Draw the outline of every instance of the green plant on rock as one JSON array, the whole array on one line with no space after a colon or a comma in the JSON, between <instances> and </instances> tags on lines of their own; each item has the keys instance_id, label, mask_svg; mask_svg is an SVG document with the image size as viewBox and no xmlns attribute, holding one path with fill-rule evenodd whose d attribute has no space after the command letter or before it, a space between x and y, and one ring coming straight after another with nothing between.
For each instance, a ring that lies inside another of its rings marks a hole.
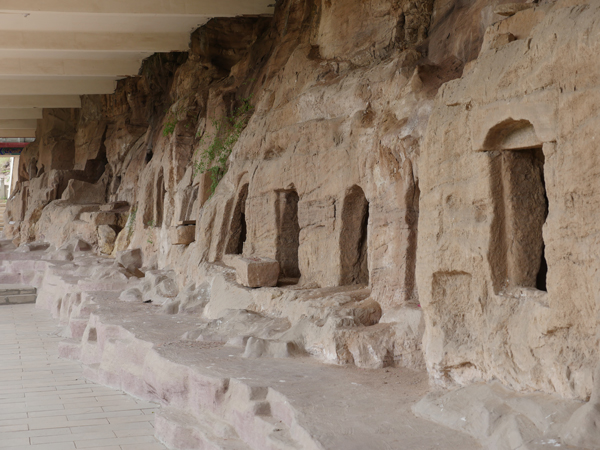
<instances>
[{"instance_id":1,"label":"green plant on rock","mask_svg":"<svg viewBox=\"0 0 600 450\"><path fill-rule=\"evenodd\" d=\"M164 125L163 132L163 136L167 137L174 133L176 127L178 123L177 116L169 112L167 120Z\"/></svg>"},{"instance_id":2,"label":"green plant on rock","mask_svg":"<svg viewBox=\"0 0 600 450\"><path fill-rule=\"evenodd\" d=\"M247 125L253 109L251 104L252 94L250 96L241 100L241 105L235 109L231 115L221 119L213 120L214 132L208 136L202 137L197 151L203 149L199 154L199 159L194 163L195 173L210 173L211 179L211 193L214 193L217 186L227 171L227 162L235 145L238 141L243 131Z\"/></svg>"},{"instance_id":3,"label":"green plant on rock","mask_svg":"<svg viewBox=\"0 0 600 450\"><path fill-rule=\"evenodd\" d=\"M153 245L154 244L153 239L153 233L151 229L155 227L155 221L153 220L149 220L146 225L147 225L148 229L147 236L147 243L151 245Z\"/></svg>"},{"instance_id":4,"label":"green plant on rock","mask_svg":"<svg viewBox=\"0 0 600 450\"><path fill-rule=\"evenodd\" d=\"M179 100L176 104L179 105L174 109L169 108L166 112L166 118L164 123L163 132L162 131L163 136L167 137L173 134L177 126L180 121L180 117L184 112L187 117L187 113L192 109L187 105L187 101L192 95L188 95ZM189 128L189 124L190 123L186 124L186 128Z\"/></svg>"},{"instance_id":5,"label":"green plant on rock","mask_svg":"<svg viewBox=\"0 0 600 450\"><path fill-rule=\"evenodd\" d=\"M133 207L130 213L127 224L127 234L128 240L130 240L134 230L134 227L137 214L137 206L136 206L134 207Z\"/></svg>"}]
</instances>

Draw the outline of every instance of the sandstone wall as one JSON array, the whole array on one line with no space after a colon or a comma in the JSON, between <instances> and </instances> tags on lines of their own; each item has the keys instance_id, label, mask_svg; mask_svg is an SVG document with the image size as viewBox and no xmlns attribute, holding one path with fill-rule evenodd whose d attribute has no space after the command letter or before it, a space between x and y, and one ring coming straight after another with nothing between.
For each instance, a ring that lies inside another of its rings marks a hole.
<instances>
[{"instance_id":1,"label":"sandstone wall","mask_svg":"<svg viewBox=\"0 0 600 450\"><path fill-rule=\"evenodd\" d=\"M440 91L430 120L420 159L421 206L417 279L426 321L424 348L429 371L435 381L443 385L497 379L517 390L539 390L573 398L587 398L591 393L593 369L597 363L598 249L594 221L599 186L593 130L599 126L596 109L598 86L594 65L590 64L598 50L598 40L587 38L600 34L597 23L600 12L598 5L576 5L558 3L521 12L489 28L479 58L466 69L462 79L447 83Z\"/></svg>"},{"instance_id":2,"label":"sandstone wall","mask_svg":"<svg viewBox=\"0 0 600 450\"><path fill-rule=\"evenodd\" d=\"M541 390L579 399L589 396L596 355L596 269L593 215L595 184L593 141L595 80L589 62L594 59L597 7L573 6L576 1L548 2L506 18L495 13L496 1L290 0L278 3L274 17L215 19L192 34L189 53L154 55L145 62L139 76L120 81L114 96L84 96L81 110L45 110L36 141L26 149L19 166L21 182L7 209L6 234L18 244L44 240L58 247L77 235L107 257L125 249L142 248L144 270L171 270L181 288L212 283L221 296L204 313L213 320L228 309L247 309L290 320L296 326L309 316L311 333L318 332L310 351L336 363L353 362L368 367L395 363L419 366L424 313L424 357L433 380L446 386L496 378L515 389ZM279 259L286 289L245 291L224 275L215 276L231 253ZM227 171L213 194L211 173L199 173L194 165L219 134L218 124L236 115L243 108L241 132L227 161ZM180 244L177 226L195 222L195 242ZM543 254L548 266L545 286L536 282ZM352 293L340 301L341 286ZM346 338L360 328L362 338ZM362 359L371 350L376 362Z\"/></svg>"},{"instance_id":3,"label":"sandstone wall","mask_svg":"<svg viewBox=\"0 0 600 450\"><path fill-rule=\"evenodd\" d=\"M145 62L141 77L122 81L115 96L85 96L81 111L47 113L40 128L40 138L27 152L20 169L33 181L42 172L55 174L54 170L90 171L91 162L106 169L101 177L78 177L83 181L97 186L78 185L80 189L93 190L97 198L62 198L70 206L59 204L28 218L19 208L31 211L32 196L24 184L12 203L9 234L22 242L45 239L59 246L73 233L92 241L95 230L78 215L98 204L128 202L132 215L126 232L111 222L116 234L122 233L115 248L142 247L149 266L170 267L182 258L192 261L219 261L228 250L232 213L241 187L248 185L246 217L248 232L243 254L276 257L282 252L275 204L290 191L297 195L298 259L295 275L301 274L300 286L330 287L354 281L371 285L377 300L388 308L417 301L414 274L418 195L416 158L435 90L425 85L416 69L417 61L426 55L425 41L432 11L432 3L385 1L366 4L347 2L287 2L273 19L233 19L213 21L193 35L190 55L158 55ZM211 197L209 176L195 173L192 166L202 142L214 134L213 122L231 114L246 99L251 99L252 116L230 159L228 173ZM170 245L168 232L182 220L198 220L197 243L185 248ZM41 180L44 190L55 189L38 202L41 207L60 199L66 188ZM368 229L363 258L342 254L356 252L363 221ZM180 268L183 282L195 276L194 263ZM350 204L353 191L362 198L362 211L354 211ZM54 216L61 208L76 208L67 221ZM368 260L368 275L346 275ZM47 144L55 129L65 144ZM59 113L70 118L58 124ZM172 134L163 132L170 125Z\"/></svg>"}]
</instances>

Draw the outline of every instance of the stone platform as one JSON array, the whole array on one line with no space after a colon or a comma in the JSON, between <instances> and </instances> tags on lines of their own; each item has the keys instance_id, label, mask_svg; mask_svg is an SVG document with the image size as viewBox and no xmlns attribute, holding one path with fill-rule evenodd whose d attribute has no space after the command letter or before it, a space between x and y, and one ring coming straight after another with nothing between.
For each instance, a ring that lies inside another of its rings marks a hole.
<instances>
[{"instance_id":1,"label":"stone platform","mask_svg":"<svg viewBox=\"0 0 600 450\"><path fill-rule=\"evenodd\" d=\"M112 259L95 256L90 252L76 252L70 261L47 259L47 252L32 246L29 251L0 251L0 281L37 286L36 308L48 310L61 323L63 340L58 344L58 356L83 363L83 374L89 381L125 392L141 400L160 404L154 424L154 438L172 450L358 450L401 449L422 450L439 449L542 450L563 446L561 438L583 404L538 393L523 394L511 392L496 384L482 384L447 392L431 392L427 371L392 365L367 370L348 365L322 364L311 352L313 347L299 348L299 342L311 335L287 333L292 339L271 339L287 329L285 318L262 315L233 301L242 288L235 284L233 271L217 265L204 278L213 284L185 292L180 304L167 297L171 280L167 271L146 270L142 277L133 276ZM383 324L350 327L341 325L337 337L357 331L375 334ZM310 304L313 316L337 313L303 298L302 305ZM123 300L122 293L138 289L141 297ZM286 297L290 309L300 300ZM365 340L361 346L368 351L372 341ZM599 448L585 445L567 448ZM324 319L320 329L328 328ZM212 298L206 303L207 291Z\"/></svg>"},{"instance_id":2,"label":"stone platform","mask_svg":"<svg viewBox=\"0 0 600 450\"><path fill-rule=\"evenodd\" d=\"M153 426L158 404L137 400L122 392L90 382L83 377L81 363L58 358L59 333L62 328L47 311L36 309L33 304L3 306L0 310L0 448L4 450L71 450L84 448L90 450L165 450L164 446L155 439Z\"/></svg>"},{"instance_id":3,"label":"stone platform","mask_svg":"<svg viewBox=\"0 0 600 450\"><path fill-rule=\"evenodd\" d=\"M59 356L83 363L83 374L89 381L123 391L145 402L157 402L162 406L155 414L154 437L169 449L186 450L203 448L233 450L375 450L408 448L415 450L442 448L449 450L474 450L482 447L470 436L416 417L411 413L411 406L429 391L427 372L398 367L365 370L350 366L343 367L324 364L306 355L282 358L264 357L245 357L245 348L234 340L226 343L207 328L201 336L190 338L190 334L212 322L195 313L166 314L158 303L129 303L119 300L120 292L141 282L119 276L113 269L114 260L82 255L71 261L42 260L43 252L32 251L26 253L0 252L0 279L13 279L38 286L37 309L48 309L62 324L62 341L58 346Z\"/></svg>"}]
</instances>

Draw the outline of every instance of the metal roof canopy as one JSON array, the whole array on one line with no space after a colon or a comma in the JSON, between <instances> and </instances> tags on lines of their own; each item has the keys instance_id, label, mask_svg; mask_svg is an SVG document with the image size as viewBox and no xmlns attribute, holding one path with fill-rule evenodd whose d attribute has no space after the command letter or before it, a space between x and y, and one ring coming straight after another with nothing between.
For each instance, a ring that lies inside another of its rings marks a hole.
<instances>
[{"instance_id":1,"label":"metal roof canopy","mask_svg":"<svg viewBox=\"0 0 600 450\"><path fill-rule=\"evenodd\" d=\"M113 93L118 79L137 75L143 59L157 52L188 51L191 33L213 17L231 17L241 15L269 15L273 13L273 0L4 0L0 0L0 138L35 137L35 121L41 117L41 108L76 108L81 106L80 95Z\"/></svg>"}]
</instances>

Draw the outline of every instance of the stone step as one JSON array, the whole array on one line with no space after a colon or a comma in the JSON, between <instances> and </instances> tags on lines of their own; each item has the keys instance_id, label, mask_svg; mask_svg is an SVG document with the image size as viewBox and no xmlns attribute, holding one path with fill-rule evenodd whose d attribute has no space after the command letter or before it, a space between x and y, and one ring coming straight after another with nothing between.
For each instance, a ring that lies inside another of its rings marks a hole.
<instances>
[{"instance_id":1,"label":"stone step","mask_svg":"<svg viewBox=\"0 0 600 450\"><path fill-rule=\"evenodd\" d=\"M279 450L302 450L302 446L294 440L287 426L280 421L270 416L257 416L257 420L265 423L271 430L267 438L267 442L269 442L271 448Z\"/></svg>"},{"instance_id":2,"label":"stone step","mask_svg":"<svg viewBox=\"0 0 600 450\"><path fill-rule=\"evenodd\" d=\"M58 347L58 353L61 358L73 360L79 360L81 356L81 339L65 339L60 341Z\"/></svg>"},{"instance_id":3,"label":"stone step","mask_svg":"<svg viewBox=\"0 0 600 450\"><path fill-rule=\"evenodd\" d=\"M0 305L7 305L22 304L35 303L37 296L35 295L24 295L8 296L4 296L0 295Z\"/></svg>"},{"instance_id":4,"label":"stone step","mask_svg":"<svg viewBox=\"0 0 600 450\"><path fill-rule=\"evenodd\" d=\"M0 305L20 304L31 303L35 303L37 295L37 291L35 287L11 284L0 284Z\"/></svg>"},{"instance_id":5,"label":"stone step","mask_svg":"<svg viewBox=\"0 0 600 450\"><path fill-rule=\"evenodd\" d=\"M0 286L13 285L22 281L21 274L19 273L5 272L0 274Z\"/></svg>"},{"instance_id":6,"label":"stone step","mask_svg":"<svg viewBox=\"0 0 600 450\"><path fill-rule=\"evenodd\" d=\"M210 450L253 450L240 439L230 425L218 419L207 414L199 420L199 418L176 409L167 407L160 410L156 416L154 425L156 430L155 437L164 443L167 447L178 450L193 450L197 449Z\"/></svg>"},{"instance_id":7,"label":"stone step","mask_svg":"<svg viewBox=\"0 0 600 450\"><path fill-rule=\"evenodd\" d=\"M0 295L23 295L30 294L37 295L37 290L35 287L23 285L13 284L0 284Z\"/></svg>"}]
</instances>

